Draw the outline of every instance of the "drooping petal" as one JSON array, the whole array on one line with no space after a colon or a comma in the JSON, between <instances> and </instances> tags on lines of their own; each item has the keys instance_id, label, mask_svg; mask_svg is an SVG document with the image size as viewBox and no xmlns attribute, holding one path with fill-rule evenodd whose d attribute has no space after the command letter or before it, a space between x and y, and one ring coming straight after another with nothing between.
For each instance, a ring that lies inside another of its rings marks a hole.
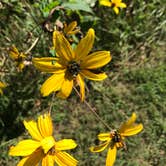
<instances>
[{"instance_id":1,"label":"drooping petal","mask_svg":"<svg viewBox=\"0 0 166 166\"><path fill-rule=\"evenodd\" d=\"M111 140L112 139L108 140L102 144L99 145L94 147L95 146L93 146L89 148L91 152L100 152L106 149L106 148L109 144Z\"/></svg>"},{"instance_id":2,"label":"drooping petal","mask_svg":"<svg viewBox=\"0 0 166 166\"><path fill-rule=\"evenodd\" d=\"M60 32L56 31L54 32L55 44L55 49L60 59L61 57L63 60L68 62L74 59L75 57L74 53L70 45L70 44L64 36Z\"/></svg>"},{"instance_id":3,"label":"drooping petal","mask_svg":"<svg viewBox=\"0 0 166 166\"><path fill-rule=\"evenodd\" d=\"M54 72L58 73L59 70L59 73L63 72L65 68L65 66L63 66L60 62L59 64L59 59L57 58L43 57L45 58L33 58L32 61L34 66L39 70L43 72L51 73L55 73Z\"/></svg>"},{"instance_id":4,"label":"drooping petal","mask_svg":"<svg viewBox=\"0 0 166 166\"><path fill-rule=\"evenodd\" d=\"M124 8L126 8L127 7L125 3L121 3L120 2L119 7Z\"/></svg>"},{"instance_id":5,"label":"drooping petal","mask_svg":"<svg viewBox=\"0 0 166 166\"><path fill-rule=\"evenodd\" d=\"M98 135L98 139L101 141L105 141L110 140L110 133L102 133Z\"/></svg>"},{"instance_id":6,"label":"drooping petal","mask_svg":"<svg viewBox=\"0 0 166 166\"><path fill-rule=\"evenodd\" d=\"M53 132L53 127L52 120L49 114L45 114L38 117L38 127L40 132L43 137L47 137L52 136Z\"/></svg>"},{"instance_id":7,"label":"drooping petal","mask_svg":"<svg viewBox=\"0 0 166 166\"><path fill-rule=\"evenodd\" d=\"M116 155L117 149L115 145L113 148L109 148L108 153L107 151L106 165L107 166L113 166L116 159Z\"/></svg>"},{"instance_id":8,"label":"drooping petal","mask_svg":"<svg viewBox=\"0 0 166 166\"><path fill-rule=\"evenodd\" d=\"M77 46L75 50L76 61L77 60L85 59L83 58L88 55L88 54L92 48L94 42L95 34L94 30L93 30L91 27L88 31L86 36L82 39L81 40Z\"/></svg>"},{"instance_id":9,"label":"drooping petal","mask_svg":"<svg viewBox=\"0 0 166 166\"><path fill-rule=\"evenodd\" d=\"M41 136L39 129L38 131L37 123L36 122L31 120L32 121L26 121L24 120L23 122L25 127L28 131L29 133L32 137L34 139L39 141L43 139L42 134Z\"/></svg>"},{"instance_id":10,"label":"drooping petal","mask_svg":"<svg viewBox=\"0 0 166 166\"><path fill-rule=\"evenodd\" d=\"M110 52L108 51L99 51L95 52L87 56L83 59L81 64L80 65L82 69L96 69L105 65L111 60Z\"/></svg>"},{"instance_id":11,"label":"drooping petal","mask_svg":"<svg viewBox=\"0 0 166 166\"><path fill-rule=\"evenodd\" d=\"M112 3L108 0L99 0L100 5L107 6L107 7L111 7L112 5Z\"/></svg>"},{"instance_id":12,"label":"drooping petal","mask_svg":"<svg viewBox=\"0 0 166 166\"><path fill-rule=\"evenodd\" d=\"M127 129L122 132L124 133L121 133L122 138L124 136L131 136L136 134L142 131L143 129L143 125L141 124L137 124L139 125L136 125L130 128L127 128Z\"/></svg>"},{"instance_id":13,"label":"drooping petal","mask_svg":"<svg viewBox=\"0 0 166 166\"><path fill-rule=\"evenodd\" d=\"M54 157L55 162L59 165L57 166L76 166L78 162L76 159L67 153L65 152L60 152L56 153L56 155Z\"/></svg>"},{"instance_id":14,"label":"drooping petal","mask_svg":"<svg viewBox=\"0 0 166 166\"><path fill-rule=\"evenodd\" d=\"M57 96L63 99L67 98L71 93L73 86L73 79L71 79L65 78L63 84L62 82L62 86L60 90L57 94Z\"/></svg>"},{"instance_id":15,"label":"drooping petal","mask_svg":"<svg viewBox=\"0 0 166 166\"><path fill-rule=\"evenodd\" d=\"M80 89L81 101L84 101L85 97L85 85L83 75L82 77L79 73L77 76L77 82L80 87Z\"/></svg>"},{"instance_id":16,"label":"drooping petal","mask_svg":"<svg viewBox=\"0 0 166 166\"><path fill-rule=\"evenodd\" d=\"M77 145L74 140L70 139L62 139L64 140L57 141L55 144L55 149L58 150L67 150L74 149Z\"/></svg>"},{"instance_id":17,"label":"drooping petal","mask_svg":"<svg viewBox=\"0 0 166 166\"><path fill-rule=\"evenodd\" d=\"M42 166L54 166L54 156L50 155L46 155L42 160Z\"/></svg>"},{"instance_id":18,"label":"drooping petal","mask_svg":"<svg viewBox=\"0 0 166 166\"><path fill-rule=\"evenodd\" d=\"M82 75L87 78L91 80L100 81L108 77L107 76L105 73L101 73L97 74L93 73L88 70L81 70L81 75Z\"/></svg>"},{"instance_id":19,"label":"drooping petal","mask_svg":"<svg viewBox=\"0 0 166 166\"><path fill-rule=\"evenodd\" d=\"M29 156L23 158L17 165L18 166L39 166L39 162L41 161L44 156L44 152L43 154L42 149L39 149L37 150L32 154Z\"/></svg>"},{"instance_id":20,"label":"drooping petal","mask_svg":"<svg viewBox=\"0 0 166 166\"><path fill-rule=\"evenodd\" d=\"M48 96L51 92L60 90L61 87L64 80L64 77L65 73L56 73L58 74L54 74L45 81L41 88L41 92L43 96Z\"/></svg>"},{"instance_id":21,"label":"drooping petal","mask_svg":"<svg viewBox=\"0 0 166 166\"><path fill-rule=\"evenodd\" d=\"M28 139L30 140L24 140L19 142L15 147L11 147L9 151L9 155L14 156L26 156L32 154L36 149L40 147L40 142L32 140Z\"/></svg>"},{"instance_id":22,"label":"drooping petal","mask_svg":"<svg viewBox=\"0 0 166 166\"><path fill-rule=\"evenodd\" d=\"M78 30L80 29L74 30L77 26L77 22L75 21L71 22L68 26L65 26L64 31L65 34L68 35L74 34L80 31Z\"/></svg>"},{"instance_id":23,"label":"drooping petal","mask_svg":"<svg viewBox=\"0 0 166 166\"><path fill-rule=\"evenodd\" d=\"M118 7L113 7L113 11L114 10L116 14L119 14L119 10Z\"/></svg>"}]
</instances>

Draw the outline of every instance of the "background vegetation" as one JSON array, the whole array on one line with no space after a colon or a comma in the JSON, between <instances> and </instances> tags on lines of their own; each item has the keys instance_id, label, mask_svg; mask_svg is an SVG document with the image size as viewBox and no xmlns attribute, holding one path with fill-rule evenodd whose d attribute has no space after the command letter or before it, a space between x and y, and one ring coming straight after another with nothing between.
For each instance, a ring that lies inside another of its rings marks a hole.
<instances>
[{"instance_id":1,"label":"background vegetation","mask_svg":"<svg viewBox=\"0 0 166 166\"><path fill-rule=\"evenodd\" d=\"M166 75L165 36L165 30L166 26L165 13L166 9L164 0L148 0L150 1L138 0L133 1L125 0L127 8L120 11L120 15L116 15L112 9L100 6L96 0L87 0L88 3L79 1L76 4L72 1L62 1L44 0L40 1L26 0L1 0L0 5L0 72L1 81L7 82L8 86L4 91L4 95L0 97L0 166L13 166L19 161L19 157L12 157L8 156L8 150L10 146L25 138L29 137L22 124L23 119L35 118L43 112L48 111L52 103L52 116L54 124L54 134L56 139L67 138L72 138L79 144L77 148L70 152L80 161L79 165L84 166L105 165L106 150L102 153L91 153L88 149L90 146L98 143L96 135L100 132L108 132L100 122L98 122L88 109L73 92L67 100L62 100L52 96L44 98L42 97L39 90L41 85L48 76L38 71L32 66L27 66L22 72L18 72L14 63L9 57L8 52L13 43L21 50L26 51L34 41L36 37L40 37L39 41L30 54L35 57L52 56L48 49L52 47L52 33L47 30L45 22L51 27L57 19L69 22L76 19L84 35L91 26L96 30L96 38L94 50L110 50L113 58L109 65L102 69L107 72L108 78L102 82L91 82L87 81L87 88L90 92L86 92L86 98L96 109L98 113L108 124L111 123L118 127L124 121L135 111L138 116L138 122L142 122L145 130L138 135L127 139L127 151L123 150L119 150L115 166L164 166L166 162L165 154L166 144ZM56 11L49 21L48 18L50 11L59 4L63 5L65 9Z\"/></svg>"}]
</instances>

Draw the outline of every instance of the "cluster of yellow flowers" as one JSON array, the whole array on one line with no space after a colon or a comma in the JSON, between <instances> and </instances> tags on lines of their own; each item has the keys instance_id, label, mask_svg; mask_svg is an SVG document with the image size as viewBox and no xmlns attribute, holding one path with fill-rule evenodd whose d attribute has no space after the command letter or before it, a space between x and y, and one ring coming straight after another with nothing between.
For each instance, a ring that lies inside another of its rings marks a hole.
<instances>
[{"instance_id":1,"label":"cluster of yellow flowers","mask_svg":"<svg viewBox=\"0 0 166 166\"><path fill-rule=\"evenodd\" d=\"M53 92L56 92L56 96L65 99L71 94L72 89L78 86L80 90L79 94L82 102L85 101L85 84L84 80L87 79L98 81L104 80L107 76L105 72L100 73L96 73L96 69L102 67L110 62L112 58L109 51L101 51L91 52L94 43L95 35L94 29L90 28L87 33L73 49L71 35L81 32L77 27L77 22L73 21L68 25L64 24L63 29L53 31L53 48L56 53L56 57L46 57L38 58L32 57L32 64L39 70L43 72L52 74L43 84L41 87L41 93L43 96L47 96ZM77 144L74 140L68 139L56 140L53 136L53 126L50 113L46 113L39 116L37 122L33 120L23 122L25 127L33 139L21 140L16 146L12 146L9 151L9 155L14 156L23 156L22 160L18 164L18 166L35 166L39 165L46 166L53 166L55 162L58 166L76 166L79 161L64 151L76 148ZM97 146L93 146L88 149L92 152L100 152L104 150L108 147L108 151L106 159L106 166L113 166L116 158L117 149L122 148L126 148L126 145L124 141L126 137L134 135L140 132L143 128L143 124L135 124L137 114L133 113L130 119L121 125L120 128L113 129L107 133L101 133L98 135L98 139L105 142ZM25 67L27 59L26 53L20 52L18 50L15 46L12 46L9 55L15 61L16 65L20 71ZM112 7L116 14L120 13L118 7L123 8L127 5L120 0L99 0L100 4L105 6ZM0 82L0 93L3 93L2 89L6 87L6 84Z\"/></svg>"}]
</instances>

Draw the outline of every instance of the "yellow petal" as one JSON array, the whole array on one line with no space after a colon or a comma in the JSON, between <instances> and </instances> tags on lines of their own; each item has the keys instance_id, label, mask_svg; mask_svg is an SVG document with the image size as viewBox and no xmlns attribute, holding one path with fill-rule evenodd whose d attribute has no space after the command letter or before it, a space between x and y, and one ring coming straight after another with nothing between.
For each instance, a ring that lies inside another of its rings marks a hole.
<instances>
[{"instance_id":1,"label":"yellow petal","mask_svg":"<svg viewBox=\"0 0 166 166\"><path fill-rule=\"evenodd\" d=\"M116 155L117 149L115 145L113 148L109 148L108 153L107 151L106 165L107 166L113 166L116 159Z\"/></svg>"},{"instance_id":2,"label":"yellow petal","mask_svg":"<svg viewBox=\"0 0 166 166\"><path fill-rule=\"evenodd\" d=\"M58 74L54 74L45 81L41 88L41 92L43 96L48 96L51 92L60 90L61 87L64 80L64 77L65 73L56 73Z\"/></svg>"},{"instance_id":3,"label":"yellow petal","mask_svg":"<svg viewBox=\"0 0 166 166\"><path fill-rule=\"evenodd\" d=\"M107 76L105 73L101 73L97 74L93 73L88 70L81 70L81 75L82 75L87 78L91 80L100 81L108 77Z\"/></svg>"},{"instance_id":4,"label":"yellow petal","mask_svg":"<svg viewBox=\"0 0 166 166\"><path fill-rule=\"evenodd\" d=\"M137 124L139 125L136 125L130 128L127 128L127 129L122 132L124 133L121 133L121 136L131 136L136 134L142 131L143 129L143 125L141 124Z\"/></svg>"},{"instance_id":5,"label":"yellow petal","mask_svg":"<svg viewBox=\"0 0 166 166\"><path fill-rule=\"evenodd\" d=\"M85 59L83 58L88 55L88 54L91 50L94 42L95 34L94 30L93 30L91 27L88 31L86 36L82 39L81 40L77 46L75 50L76 61L77 60Z\"/></svg>"},{"instance_id":6,"label":"yellow petal","mask_svg":"<svg viewBox=\"0 0 166 166\"><path fill-rule=\"evenodd\" d=\"M108 0L101 0L99 1L100 5L106 6L109 7L113 6L112 5L112 3Z\"/></svg>"},{"instance_id":7,"label":"yellow petal","mask_svg":"<svg viewBox=\"0 0 166 166\"><path fill-rule=\"evenodd\" d=\"M20 62L18 66L19 71L23 71L22 70L25 66L23 62Z\"/></svg>"},{"instance_id":8,"label":"yellow petal","mask_svg":"<svg viewBox=\"0 0 166 166\"><path fill-rule=\"evenodd\" d=\"M55 143L55 149L58 150L65 150L74 149L77 145L74 140L70 139L65 139L61 140Z\"/></svg>"},{"instance_id":9,"label":"yellow petal","mask_svg":"<svg viewBox=\"0 0 166 166\"><path fill-rule=\"evenodd\" d=\"M40 161L41 161L44 156L44 154L41 149L36 150L33 154L32 154L29 156L23 158L17 165L18 166L38 166Z\"/></svg>"},{"instance_id":10,"label":"yellow petal","mask_svg":"<svg viewBox=\"0 0 166 166\"><path fill-rule=\"evenodd\" d=\"M127 7L125 3L121 3L120 2L119 7L124 8L126 8Z\"/></svg>"},{"instance_id":11,"label":"yellow petal","mask_svg":"<svg viewBox=\"0 0 166 166\"><path fill-rule=\"evenodd\" d=\"M24 140L19 142L15 147L11 147L9 151L9 155L14 156L26 156L32 154L36 149L40 147L40 142L39 142L32 140L28 139L30 140Z\"/></svg>"},{"instance_id":12,"label":"yellow petal","mask_svg":"<svg viewBox=\"0 0 166 166\"><path fill-rule=\"evenodd\" d=\"M83 69L95 69L103 66L107 64L111 59L110 52L108 51L99 51L95 52L87 56L82 60L81 67Z\"/></svg>"},{"instance_id":13,"label":"yellow petal","mask_svg":"<svg viewBox=\"0 0 166 166\"><path fill-rule=\"evenodd\" d=\"M40 132L43 137L47 137L52 136L53 132L53 127L52 120L49 114L45 114L38 117L38 127Z\"/></svg>"},{"instance_id":14,"label":"yellow petal","mask_svg":"<svg viewBox=\"0 0 166 166\"><path fill-rule=\"evenodd\" d=\"M85 87L84 80L83 75L82 77L79 73L77 76L77 82L80 87L80 91L81 101L84 101L85 97Z\"/></svg>"},{"instance_id":15,"label":"yellow petal","mask_svg":"<svg viewBox=\"0 0 166 166\"><path fill-rule=\"evenodd\" d=\"M0 81L0 88L4 88L8 86L4 83Z\"/></svg>"},{"instance_id":16,"label":"yellow petal","mask_svg":"<svg viewBox=\"0 0 166 166\"><path fill-rule=\"evenodd\" d=\"M74 53L71 47L69 42L67 40L60 32L56 31L54 32L55 44L56 42L55 47L56 53L58 54L59 58L62 58L63 60L68 62L74 59L75 57Z\"/></svg>"},{"instance_id":17,"label":"yellow petal","mask_svg":"<svg viewBox=\"0 0 166 166\"><path fill-rule=\"evenodd\" d=\"M119 9L116 7L114 7L113 9L117 15L118 13L119 15Z\"/></svg>"},{"instance_id":18,"label":"yellow petal","mask_svg":"<svg viewBox=\"0 0 166 166\"><path fill-rule=\"evenodd\" d=\"M51 136L47 137L45 137L41 142L42 149L44 150L44 154L48 154L46 153L52 148L54 148L55 142L54 138Z\"/></svg>"},{"instance_id":19,"label":"yellow petal","mask_svg":"<svg viewBox=\"0 0 166 166\"><path fill-rule=\"evenodd\" d=\"M64 28L64 33L66 34L70 34L70 32L71 32L76 28L77 24L77 22L76 21L72 21L69 25Z\"/></svg>"},{"instance_id":20,"label":"yellow petal","mask_svg":"<svg viewBox=\"0 0 166 166\"><path fill-rule=\"evenodd\" d=\"M54 157L51 155L46 155L42 160L42 166L54 166Z\"/></svg>"},{"instance_id":21,"label":"yellow petal","mask_svg":"<svg viewBox=\"0 0 166 166\"><path fill-rule=\"evenodd\" d=\"M105 150L105 149L109 144L111 140L112 139L108 140L102 144L99 145L94 147L95 146L93 146L89 148L91 152L100 152L104 150Z\"/></svg>"},{"instance_id":22,"label":"yellow petal","mask_svg":"<svg viewBox=\"0 0 166 166\"><path fill-rule=\"evenodd\" d=\"M110 140L110 133L102 133L98 135L98 139L101 141L105 141Z\"/></svg>"},{"instance_id":23,"label":"yellow petal","mask_svg":"<svg viewBox=\"0 0 166 166\"><path fill-rule=\"evenodd\" d=\"M68 97L70 94L72 90L73 86L73 80L68 78L65 78L65 79L60 90L57 94L57 96L64 99Z\"/></svg>"},{"instance_id":24,"label":"yellow petal","mask_svg":"<svg viewBox=\"0 0 166 166\"><path fill-rule=\"evenodd\" d=\"M32 137L34 139L39 141L43 139L43 138L40 133L38 129L37 124L36 122L31 120L32 121L25 121L23 122L25 127L28 131Z\"/></svg>"},{"instance_id":25,"label":"yellow petal","mask_svg":"<svg viewBox=\"0 0 166 166\"><path fill-rule=\"evenodd\" d=\"M78 162L77 160L67 153L65 152L60 152L56 153L56 155L54 157L55 162L59 165L57 166L76 166Z\"/></svg>"},{"instance_id":26,"label":"yellow petal","mask_svg":"<svg viewBox=\"0 0 166 166\"><path fill-rule=\"evenodd\" d=\"M18 59L19 54L20 54L18 50L15 46L12 46L9 53L9 56L14 60Z\"/></svg>"},{"instance_id":27,"label":"yellow petal","mask_svg":"<svg viewBox=\"0 0 166 166\"><path fill-rule=\"evenodd\" d=\"M32 61L34 66L38 69L43 72L51 73L55 73L54 72L58 73L59 70L59 74L61 71L62 73L65 68L62 64L59 63L59 59L57 58L52 58L46 57L44 58L33 58Z\"/></svg>"}]
</instances>

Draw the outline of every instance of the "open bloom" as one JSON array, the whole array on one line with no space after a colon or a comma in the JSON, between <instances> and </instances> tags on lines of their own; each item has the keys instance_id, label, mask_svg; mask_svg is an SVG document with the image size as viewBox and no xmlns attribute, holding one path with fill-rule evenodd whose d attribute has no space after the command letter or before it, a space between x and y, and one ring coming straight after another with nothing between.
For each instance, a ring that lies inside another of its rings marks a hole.
<instances>
[{"instance_id":1,"label":"open bloom","mask_svg":"<svg viewBox=\"0 0 166 166\"><path fill-rule=\"evenodd\" d=\"M6 88L7 85L4 83L0 81L0 94L3 95L3 89Z\"/></svg>"},{"instance_id":2,"label":"open bloom","mask_svg":"<svg viewBox=\"0 0 166 166\"><path fill-rule=\"evenodd\" d=\"M16 156L24 156L24 158L19 162L17 166L36 166L40 164L43 166L54 166L54 163L57 163L57 165L62 166L76 166L78 162L72 156L65 152L63 151L75 148L78 145L71 139L64 139L56 142L52 135L53 133L53 127L52 123L51 118L49 114L45 114L38 117L38 122L32 121L34 120L28 121L24 121L24 125L32 137L32 139L29 139L21 141L14 147L10 147L9 155Z\"/></svg>"},{"instance_id":3,"label":"open bloom","mask_svg":"<svg viewBox=\"0 0 166 166\"><path fill-rule=\"evenodd\" d=\"M109 7L113 7L113 11L114 10L116 14L119 14L119 8L126 8L126 4L121 1L123 0L99 0L100 5L106 6Z\"/></svg>"},{"instance_id":4,"label":"open bloom","mask_svg":"<svg viewBox=\"0 0 166 166\"><path fill-rule=\"evenodd\" d=\"M99 51L92 53L88 55L93 46L95 33L94 35L94 29L89 29L88 33L87 34L80 42L75 49L72 48L70 44L67 40L60 32L56 31L54 32L55 42L55 50L57 54L57 57L51 58L47 57L43 58L33 58L33 64L40 70L44 72L51 73L53 73L53 75L47 79L41 88L41 93L45 96L49 95L50 93L54 91L59 91L56 95L62 98L67 98L70 94L72 90L73 85L79 85L80 89L81 99L84 100L85 92L84 78L86 78L97 81L100 81L106 78L108 76L104 73L97 73L95 69L96 69L103 66L108 63L111 59L110 52L108 51Z\"/></svg>"},{"instance_id":5,"label":"open bloom","mask_svg":"<svg viewBox=\"0 0 166 166\"><path fill-rule=\"evenodd\" d=\"M26 57L26 55L25 55L21 52L19 52L17 48L14 46L12 46L10 50L9 55L16 63L16 65L21 72L24 67L25 67L24 62L24 61Z\"/></svg>"},{"instance_id":6,"label":"open bloom","mask_svg":"<svg viewBox=\"0 0 166 166\"><path fill-rule=\"evenodd\" d=\"M106 166L113 166L114 163L116 158L117 148L125 148L126 145L125 145L124 141L125 137L131 136L136 134L140 132L143 128L143 125L141 124L135 124L136 116L135 112L134 114L133 112L132 116L127 122L123 123L119 129L120 130L114 130L109 133L102 133L98 135L98 139L101 141L104 141L104 143L99 145L100 146L92 147L91 146L90 151L93 152L99 152L103 151L106 147L109 147L106 160Z\"/></svg>"}]
</instances>

